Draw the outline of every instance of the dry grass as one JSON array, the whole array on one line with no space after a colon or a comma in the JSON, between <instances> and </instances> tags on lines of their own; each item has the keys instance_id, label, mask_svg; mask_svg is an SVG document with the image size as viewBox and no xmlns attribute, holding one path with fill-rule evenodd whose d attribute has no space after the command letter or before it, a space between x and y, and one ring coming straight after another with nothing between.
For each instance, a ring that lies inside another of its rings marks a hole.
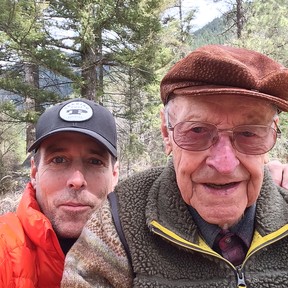
<instances>
[{"instance_id":1,"label":"dry grass","mask_svg":"<svg viewBox=\"0 0 288 288\"><path fill-rule=\"evenodd\" d=\"M28 177L27 171L16 171L18 172L14 172L7 176L3 177L0 180L0 215L9 212L14 212L16 209L21 198L24 189L29 180L29 175Z\"/></svg>"},{"instance_id":2,"label":"dry grass","mask_svg":"<svg viewBox=\"0 0 288 288\"><path fill-rule=\"evenodd\" d=\"M22 194L23 193L8 193L0 197L0 215L9 212L15 212L21 198Z\"/></svg>"}]
</instances>

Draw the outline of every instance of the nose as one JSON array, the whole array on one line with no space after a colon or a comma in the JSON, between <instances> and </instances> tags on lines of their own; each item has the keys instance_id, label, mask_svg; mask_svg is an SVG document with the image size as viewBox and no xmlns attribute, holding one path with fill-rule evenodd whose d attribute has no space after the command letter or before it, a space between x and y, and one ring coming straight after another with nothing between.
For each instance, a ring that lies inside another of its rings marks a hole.
<instances>
[{"instance_id":1,"label":"nose","mask_svg":"<svg viewBox=\"0 0 288 288\"><path fill-rule=\"evenodd\" d=\"M78 190L88 185L83 174L80 170L76 170L74 171L73 171L67 181L67 186L72 189L74 190Z\"/></svg>"},{"instance_id":2,"label":"nose","mask_svg":"<svg viewBox=\"0 0 288 288\"><path fill-rule=\"evenodd\" d=\"M210 146L210 151L209 155L206 160L206 163L208 166L213 168L222 174L228 174L233 173L233 172L239 164L240 162L236 156L235 155L235 150L233 146L232 145L229 135L225 134L220 135L219 133L219 138L217 142L211 147Z\"/></svg>"}]
</instances>

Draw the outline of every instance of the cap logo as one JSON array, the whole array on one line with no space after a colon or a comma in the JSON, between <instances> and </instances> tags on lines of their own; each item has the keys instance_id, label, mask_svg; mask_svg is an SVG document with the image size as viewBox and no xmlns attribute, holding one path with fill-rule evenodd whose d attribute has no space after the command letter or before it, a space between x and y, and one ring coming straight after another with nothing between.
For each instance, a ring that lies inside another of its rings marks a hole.
<instances>
[{"instance_id":1,"label":"cap logo","mask_svg":"<svg viewBox=\"0 0 288 288\"><path fill-rule=\"evenodd\" d=\"M75 101L67 104L63 107L62 108L59 113L60 118L66 121L74 122L78 122L85 121L91 118L93 114L93 110L92 109L89 105L84 102L80 101Z\"/></svg>"}]
</instances>

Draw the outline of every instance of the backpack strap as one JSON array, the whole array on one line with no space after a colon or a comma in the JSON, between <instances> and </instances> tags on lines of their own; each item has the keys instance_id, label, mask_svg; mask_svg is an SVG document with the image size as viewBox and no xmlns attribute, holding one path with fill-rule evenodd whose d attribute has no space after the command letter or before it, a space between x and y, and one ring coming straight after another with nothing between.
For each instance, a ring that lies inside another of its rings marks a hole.
<instances>
[{"instance_id":1,"label":"backpack strap","mask_svg":"<svg viewBox=\"0 0 288 288\"><path fill-rule=\"evenodd\" d=\"M111 212L115 227L119 237L123 245L127 256L131 266L132 266L132 260L130 252L129 247L124 234L119 216L118 207L118 201L115 192L112 192L108 194L108 199L110 203L111 208Z\"/></svg>"}]
</instances>

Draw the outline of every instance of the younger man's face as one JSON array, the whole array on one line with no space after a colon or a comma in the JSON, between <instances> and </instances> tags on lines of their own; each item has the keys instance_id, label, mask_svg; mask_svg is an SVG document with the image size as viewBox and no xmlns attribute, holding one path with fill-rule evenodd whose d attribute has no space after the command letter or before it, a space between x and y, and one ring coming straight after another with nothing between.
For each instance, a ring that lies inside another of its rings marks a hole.
<instances>
[{"instance_id":1,"label":"younger man's face","mask_svg":"<svg viewBox=\"0 0 288 288\"><path fill-rule=\"evenodd\" d=\"M107 198L107 194L113 190L118 180L118 163L113 161L111 155L104 146L92 138L83 134L74 132L63 132L51 136L44 140L39 148L40 160L38 166L32 158L31 165L31 180L33 185L36 190L36 198L41 210L47 217L50 221L57 235L64 238L75 238L79 237L84 225L93 211L99 207L103 201Z\"/></svg>"}]
</instances>

